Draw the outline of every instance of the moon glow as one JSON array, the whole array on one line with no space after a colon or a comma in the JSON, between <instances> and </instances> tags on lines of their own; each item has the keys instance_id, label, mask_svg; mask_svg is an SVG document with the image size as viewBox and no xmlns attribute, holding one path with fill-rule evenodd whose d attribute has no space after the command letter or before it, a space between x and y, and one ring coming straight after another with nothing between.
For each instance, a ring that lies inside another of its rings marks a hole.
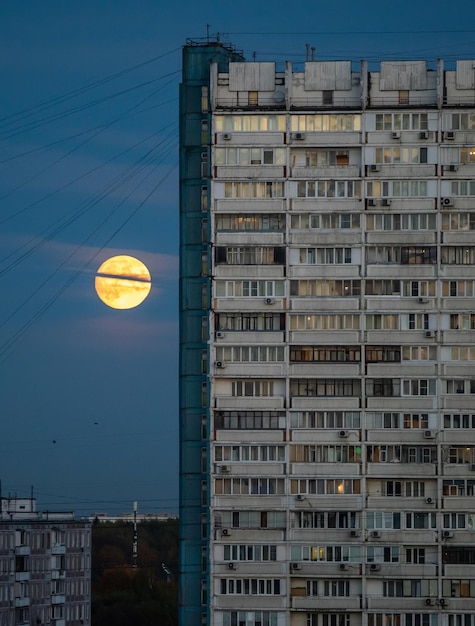
<instances>
[{"instance_id":1,"label":"moon glow","mask_svg":"<svg viewBox=\"0 0 475 626\"><path fill-rule=\"evenodd\" d=\"M95 289L98 296L104 304L115 309L130 309L138 306L147 298L151 289L151 276L147 267L140 261L132 256L120 255L108 259L98 268L95 279Z\"/></svg>"}]
</instances>

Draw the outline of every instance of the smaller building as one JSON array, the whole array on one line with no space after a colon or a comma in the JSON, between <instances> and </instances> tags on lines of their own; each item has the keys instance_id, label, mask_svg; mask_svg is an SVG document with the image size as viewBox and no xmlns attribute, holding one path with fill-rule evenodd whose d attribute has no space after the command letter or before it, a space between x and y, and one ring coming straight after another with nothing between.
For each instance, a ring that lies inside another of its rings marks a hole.
<instances>
[{"instance_id":1,"label":"smaller building","mask_svg":"<svg viewBox=\"0 0 475 626\"><path fill-rule=\"evenodd\" d=\"M35 498L0 497L0 626L50 625L55 626L90 626L91 537L91 525L89 520L75 520L73 512L37 512Z\"/></svg>"}]
</instances>

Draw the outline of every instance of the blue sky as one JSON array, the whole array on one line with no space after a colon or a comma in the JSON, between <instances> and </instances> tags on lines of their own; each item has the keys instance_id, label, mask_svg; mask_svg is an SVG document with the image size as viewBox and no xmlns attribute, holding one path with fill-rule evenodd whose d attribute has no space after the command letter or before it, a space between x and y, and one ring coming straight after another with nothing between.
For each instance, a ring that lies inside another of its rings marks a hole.
<instances>
[{"instance_id":1,"label":"blue sky","mask_svg":"<svg viewBox=\"0 0 475 626\"><path fill-rule=\"evenodd\" d=\"M209 1L170 3L123 0L68 2L5 2L0 10L0 198L0 410L1 414L0 473L3 494L29 495L32 485L41 508L74 510L83 515L95 511L119 512L129 510L136 499L142 512L176 511L178 500L178 411L177 388L178 356L178 229L177 112L181 48L187 38L196 39L219 33L250 59L304 62L306 43L315 47L315 59L437 59L475 58L475 3L465 1L409 0L325 3L313 0L218 3ZM94 290L94 274L103 260L116 254L133 254L147 264L154 281L150 297L136 309L114 312L99 301Z\"/></svg>"}]
</instances>

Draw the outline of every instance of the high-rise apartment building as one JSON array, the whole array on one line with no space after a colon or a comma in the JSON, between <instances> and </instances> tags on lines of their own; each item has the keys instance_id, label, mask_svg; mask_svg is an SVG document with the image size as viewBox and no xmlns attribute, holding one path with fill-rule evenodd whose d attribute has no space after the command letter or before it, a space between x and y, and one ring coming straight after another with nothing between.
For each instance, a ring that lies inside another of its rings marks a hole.
<instances>
[{"instance_id":1,"label":"high-rise apartment building","mask_svg":"<svg viewBox=\"0 0 475 626\"><path fill-rule=\"evenodd\" d=\"M299 64L247 62L232 47L210 41L185 45L181 99L181 467L181 626L475 626L475 62L383 61L371 68L366 62L308 60Z\"/></svg>"},{"instance_id":2,"label":"high-rise apartment building","mask_svg":"<svg viewBox=\"0 0 475 626\"><path fill-rule=\"evenodd\" d=\"M48 512L41 513L36 510L35 498L0 497L0 626L90 626L91 538L91 525L88 520L75 520L72 513Z\"/></svg>"}]
</instances>

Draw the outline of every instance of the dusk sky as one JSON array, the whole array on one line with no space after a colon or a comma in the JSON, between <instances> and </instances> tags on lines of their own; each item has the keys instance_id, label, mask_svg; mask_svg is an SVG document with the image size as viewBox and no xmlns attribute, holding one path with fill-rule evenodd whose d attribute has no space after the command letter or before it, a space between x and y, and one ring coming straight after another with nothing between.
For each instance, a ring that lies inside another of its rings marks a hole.
<instances>
[{"instance_id":1,"label":"dusk sky","mask_svg":"<svg viewBox=\"0 0 475 626\"><path fill-rule=\"evenodd\" d=\"M32 486L40 509L72 510L81 515L102 511L112 513L130 511L135 499L141 512L177 512L178 500L178 86L180 81L181 49L187 38L196 40L220 32L222 41L231 42L250 60L304 62L306 43L315 48L315 59L430 59L475 58L475 3L471 0L380 0L324 2L318 0L217 2L104 0L74 2L29 0L3 3L0 12L0 288L0 467L1 495L29 496ZM104 306L94 291L94 275L103 260L118 254L131 254L145 263L152 274L152 294L136 309L118 311Z\"/></svg>"}]
</instances>

